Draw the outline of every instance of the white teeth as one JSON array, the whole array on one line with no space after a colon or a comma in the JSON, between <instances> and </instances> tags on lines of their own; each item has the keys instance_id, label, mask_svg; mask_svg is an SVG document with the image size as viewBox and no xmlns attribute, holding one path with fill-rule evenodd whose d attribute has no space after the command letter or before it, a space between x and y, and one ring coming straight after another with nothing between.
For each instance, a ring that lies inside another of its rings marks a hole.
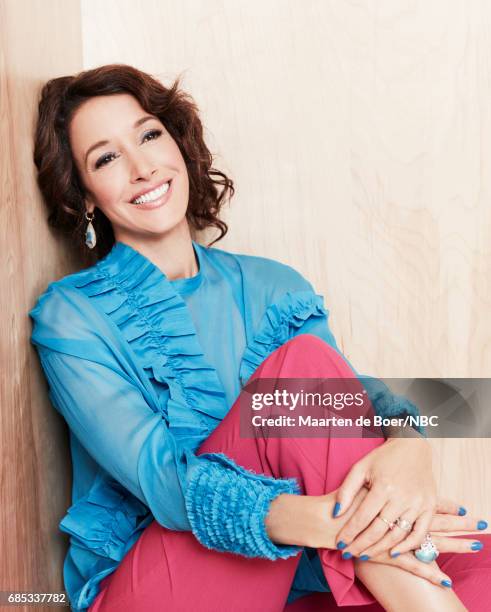
<instances>
[{"instance_id":1,"label":"white teeth","mask_svg":"<svg viewBox=\"0 0 491 612\"><path fill-rule=\"evenodd\" d=\"M170 185L170 181L160 187L137 198L132 201L133 204L140 204L153 201L158 199L168 191Z\"/></svg>"}]
</instances>

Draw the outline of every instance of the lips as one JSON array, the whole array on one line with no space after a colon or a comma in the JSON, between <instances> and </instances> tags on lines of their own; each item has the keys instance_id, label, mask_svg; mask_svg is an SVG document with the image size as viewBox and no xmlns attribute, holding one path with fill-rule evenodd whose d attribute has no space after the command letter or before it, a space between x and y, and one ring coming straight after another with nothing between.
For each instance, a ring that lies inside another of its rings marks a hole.
<instances>
[{"instance_id":1,"label":"lips","mask_svg":"<svg viewBox=\"0 0 491 612\"><path fill-rule=\"evenodd\" d=\"M130 203L136 205L136 200L151 193L160 189L169 182L169 188L170 190L172 180L173 179L169 178L164 180L160 183L154 186L141 191L136 194L130 201ZM155 198L152 198L146 201L150 201L159 197L159 193L155 193Z\"/></svg>"},{"instance_id":2,"label":"lips","mask_svg":"<svg viewBox=\"0 0 491 612\"><path fill-rule=\"evenodd\" d=\"M129 204L136 210L140 210L141 211L157 209L161 207L167 203L173 192L173 180L171 180L169 187L167 191L163 192L161 196L154 199L137 204L133 203ZM144 192L149 194L159 189L158 187L152 190L148 190ZM167 183L163 183L164 186Z\"/></svg>"}]
</instances>

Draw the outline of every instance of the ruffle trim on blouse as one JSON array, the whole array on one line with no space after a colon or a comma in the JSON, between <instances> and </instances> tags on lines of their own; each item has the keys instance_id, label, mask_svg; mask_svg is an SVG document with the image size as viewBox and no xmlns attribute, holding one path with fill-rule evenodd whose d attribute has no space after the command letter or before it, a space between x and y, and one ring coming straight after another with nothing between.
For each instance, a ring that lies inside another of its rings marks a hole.
<instances>
[{"instance_id":1,"label":"ruffle trim on blouse","mask_svg":"<svg viewBox=\"0 0 491 612\"><path fill-rule=\"evenodd\" d=\"M262 318L257 332L252 341L245 350L240 367L240 379L243 387L255 371L269 354L294 336L297 330L311 317L326 317L328 313L323 304L323 297L310 291L299 291L295 292L288 292L276 303L268 307Z\"/></svg>"},{"instance_id":2,"label":"ruffle trim on blouse","mask_svg":"<svg viewBox=\"0 0 491 612\"><path fill-rule=\"evenodd\" d=\"M161 270L148 259L130 246L117 241L110 253L91 268L77 274L73 283L113 320L138 357L149 376L168 387L169 399L162 411L175 435L198 441L204 439L219 423L227 413L226 394L214 368L206 363L203 351L199 343L191 316L183 299L174 289Z\"/></svg>"},{"instance_id":3,"label":"ruffle trim on blouse","mask_svg":"<svg viewBox=\"0 0 491 612\"><path fill-rule=\"evenodd\" d=\"M148 516L148 508L115 481L108 482L103 479L94 484L88 494L78 500L69 508L67 513L59 524L61 530L69 534L73 543L87 549L104 558L108 558L120 563L126 552L127 546L133 535L142 529L141 520Z\"/></svg>"}]
</instances>

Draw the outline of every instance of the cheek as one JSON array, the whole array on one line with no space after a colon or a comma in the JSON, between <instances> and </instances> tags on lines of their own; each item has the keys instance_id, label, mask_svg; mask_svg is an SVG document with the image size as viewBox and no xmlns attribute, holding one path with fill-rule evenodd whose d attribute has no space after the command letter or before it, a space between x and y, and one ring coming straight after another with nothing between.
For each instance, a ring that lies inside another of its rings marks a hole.
<instances>
[{"instance_id":1,"label":"cheek","mask_svg":"<svg viewBox=\"0 0 491 612\"><path fill-rule=\"evenodd\" d=\"M125 189L127 184L127 180L123 168L114 167L106 170L102 170L100 175L94 178L92 182L91 192L95 197L101 207L110 207L115 205L122 200L126 193Z\"/></svg>"}]
</instances>

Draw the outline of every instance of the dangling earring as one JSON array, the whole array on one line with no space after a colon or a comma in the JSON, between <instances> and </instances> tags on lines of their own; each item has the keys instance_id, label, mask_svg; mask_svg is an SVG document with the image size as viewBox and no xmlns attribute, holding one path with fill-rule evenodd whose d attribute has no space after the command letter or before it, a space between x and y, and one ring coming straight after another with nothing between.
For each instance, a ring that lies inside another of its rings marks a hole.
<instances>
[{"instance_id":1,"label":"dangling earring","mask_svg":"<svg viewBox=\"0 0 491 612\"><path fill-rule=\"evenodd\" d=\"M92 220L94 219L94 213L89 213L87 210L85 213L85 217L89 222L86 229L85 238L85 243L89 249L93 249L96 245L96 234L94 228L92 224Z\"/></svg>"}]
</instances>

